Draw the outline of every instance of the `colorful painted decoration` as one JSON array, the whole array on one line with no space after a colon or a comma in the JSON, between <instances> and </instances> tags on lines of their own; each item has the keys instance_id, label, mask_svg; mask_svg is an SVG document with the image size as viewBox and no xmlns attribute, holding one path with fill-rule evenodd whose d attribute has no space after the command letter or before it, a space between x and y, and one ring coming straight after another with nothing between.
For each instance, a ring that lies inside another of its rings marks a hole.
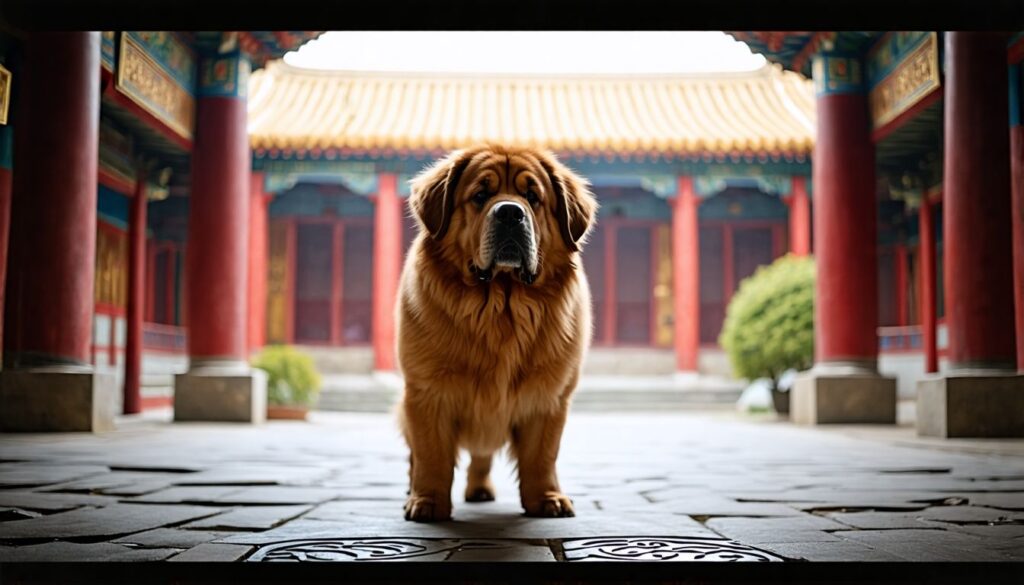
<instances>
[{"instance_id":1,"label":"colorful painted decoration","mask_svg":"<svg viewBox=\"0 0 1024 585\"><path fill-rule=\"evenodd\" d=\"M908 46L912 33L897 33L890 36L868 60L869 72L883 76L873 82L869 95L869 101L874 129L881 127L894 119L940 87L939 54L937 34L933 32L915 38L913 46Z\"/></svg>"}]
</instances>

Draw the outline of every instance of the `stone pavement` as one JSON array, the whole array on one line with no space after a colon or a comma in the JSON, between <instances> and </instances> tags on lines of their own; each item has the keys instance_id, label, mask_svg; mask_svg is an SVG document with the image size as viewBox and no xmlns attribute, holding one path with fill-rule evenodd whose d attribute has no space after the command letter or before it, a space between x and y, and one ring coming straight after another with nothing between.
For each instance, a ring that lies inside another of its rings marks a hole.
<instances>
[{"instance_id":1,"label":"stone pavement","mask_svg":"<svg viewBox=\"0 0 1024 585\"><path fill-rule=\"evenodd\" d=\"M498 488L497 502L469 504L456 497L453 522L421 525L403 520L408 455L390 416L370 413L313 413L309 422L273 421L261 426L170 422L157 416L122 420L117 431L106 434L0 434L0 561L359 561L363 560L572 562L598 560L703 561L1024 561L1024 441L918 440L910 427L858 427L801 428L767 417L751 418L729 412L678 412L656 413L572 413L566 430L559 465L563 488L576 503L575 519L530 519L521 515L511 464L499 459L493 478ZM452 494L461 495L465 480L460 471Z\"/></svg>"}]
</instances>

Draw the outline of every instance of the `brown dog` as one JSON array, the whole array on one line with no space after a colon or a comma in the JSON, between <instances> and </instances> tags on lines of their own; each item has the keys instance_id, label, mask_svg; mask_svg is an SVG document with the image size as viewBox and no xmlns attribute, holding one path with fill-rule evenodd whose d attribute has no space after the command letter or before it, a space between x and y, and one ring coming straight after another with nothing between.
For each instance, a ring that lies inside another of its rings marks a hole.
<instances>
[{"instance_id":1,"label":"brown dog","mask_svg":"<svg viewBox=\"0 0 1024 585\"><path fill-rule=\"evenodd\" d=\"M452 514L451 491L459 447L471 454L465 498L470 502L494 500L495 494L489 475L493 454L507 444L518 465L521 503L528 516L573 517L573 503L561 492L555 468L562 432L586 347L591 337L591 297L578 252L597 214L597 204L586 183L546 151L485 145L454 152L413 180L409 204L421 227L404 264L397 310L398 357L406 388L399 410L400 424L410 448L410 492L405 508L405 519L420 521L448 520Z\"/></svg>"}]
</instances>

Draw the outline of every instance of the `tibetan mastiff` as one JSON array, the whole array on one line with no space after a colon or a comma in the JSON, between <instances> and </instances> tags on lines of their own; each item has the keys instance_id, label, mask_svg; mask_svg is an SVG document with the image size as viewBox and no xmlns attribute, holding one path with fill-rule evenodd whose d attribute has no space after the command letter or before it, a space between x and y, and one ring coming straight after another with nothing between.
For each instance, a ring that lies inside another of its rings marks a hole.
<instances>
[{"instance_id":1,"label":"tibetan mastiff","mask_svg":"<svg viewBox=\"0 0 1024 585\"><path fill-rule=\"evenodd\" d=\"M527 516L573 517L573 503L561 490L555 469L562 433L591 332L591 297L579 254L599 208L587 182L546 151L486 144L453 152L411 181L410 208L420 227L404 264L396 309L397 354L405 385L398 412L401 429L410 449L410 486L404 514L407 520L435 521L451 519L453 478L460 447L471 454L465 498L468 502L492 501L496 494L489 476L493 455L506 445L518 468L520 500Z\"/></svg>"}]
</instances>

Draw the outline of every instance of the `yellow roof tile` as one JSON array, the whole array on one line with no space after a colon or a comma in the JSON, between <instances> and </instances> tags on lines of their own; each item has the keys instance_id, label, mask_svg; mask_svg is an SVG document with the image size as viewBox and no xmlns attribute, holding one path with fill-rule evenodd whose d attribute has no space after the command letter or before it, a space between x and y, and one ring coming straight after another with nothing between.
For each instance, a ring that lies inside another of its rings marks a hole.
<instances>
[{"instance_id":1,"label":"yellow roof tile","mask_svg":"<svg viewBox=\"0 0 1024 585\"><path fill-rule=\"evenodd\" d=\"M598 154L670 154L674 155L765 154L809 154L814 142L815 104L810 80L772 64L750 73L683 75L495 75L344 72L298 69L277 60L250 77L249 131L252 148L262 150L433 151L449 150L480 141L547 147L557 151Z\"/></svg>"}]
</instances>

